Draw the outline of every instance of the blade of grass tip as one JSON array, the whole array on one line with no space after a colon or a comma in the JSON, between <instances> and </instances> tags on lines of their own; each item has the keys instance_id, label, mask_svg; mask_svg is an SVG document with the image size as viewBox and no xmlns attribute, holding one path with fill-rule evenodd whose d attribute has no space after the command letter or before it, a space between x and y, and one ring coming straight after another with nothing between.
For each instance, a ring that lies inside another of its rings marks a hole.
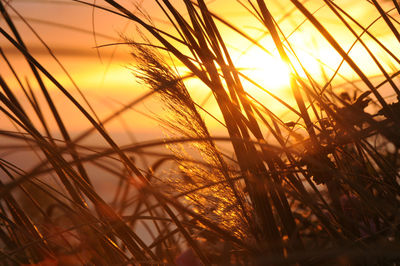
<instances>
[{"instance_id":1,"label":"blade of grass tip","mask_svg":"<svg viewBox=\"0 0 400 266\"><path fill-rule=\"evenodd\" d=\"M368 34L368 36L374 40L378 45L398 63L400 64L400 59L396 56L395 56L393 52L388 49L383 43L368 30L370 28L381 18L383 17L379 16L375 19L366 27L363 26L354 18L333 1L330 1L331 4L348 18L359 27ZM387 11L389 12L393 9L389 10Z\"/></svg>"},{"instance_id":2,"label":"blade of grass tip","mask_svg":"<svg viewBox=\"0 0 400 266\"><path fill-rule=\"evenodd\" d=\"M102 6L96 5L92 4L94 3L89 3L79 0L70 0L74 2L75 2L92 7L96 7L96 8L112 14L131 20L131 18L127 15L123 13L116 12L116 11ZM167 32L164 31L151 25L147 24L148 27L152 29L156 32L162 34L159 36L163 35L166 36L171 39L175 41L184 45L187 45L187 43L172 35ZM140 20L140 19L132 14L135 17ZM147 23L145 23L141 20L145 25Z\"/></svg>"},{"instance_id":3,"label":"blade of grass tip","mask_svg":"<svg viewBox=\"0 0 400 266\"><path fill-rule=\"evenodd\" d=\"M368 78L362 71L358 66L346 53L335 39L311 13L297 0L291 0L292 3L297 7L299 11L303 13L317 29L321 34L331 45L350 66L367 86L375 96L383 108L388 108L387 104L384 99L376 89Z\"/></svg>"},{"instance_id":4,"label":"blade of grass tip","mask_svg":"<svg viewBox=\"0 0 400 266\"><path fill-rule=\"evenodd\" d=\"M400 16L400 6L397 0L392 0L393 4L394 4L396 9L397 9L397 11L399 14Z\"/></svg>"},{"instance_id":5,"label":"blade of grass tip","mask_svg":"<svg viewBox=\"0 0 400 266\"><path fill-rule=\"evenodd\" d=\"M14 35L16 39L16 41L22 48L26 50L26 47L19 33L14 24L10 18L8 13L4 7L2 2L0 2L0 11ZM33 64L28 60L27 60L29 65L45 96L47 101L49 102L49 105L53 112L54 113L53 109L54 107L51 103L53 102L48 100L49 96L42 80L37 70ZM55 114L59 114L56 111ZM5 32L2 28L0 29ZM57 116L56 119L58 121Z\"/></svg>"},{"instance_id":6,"label":"blade of grass tip","mask_svg":"<svg viewBox=\"0 0 400 266\"><path fill-rule=\"evenodd\" d=\"M263 21L263 19L262 15L258 9L257 11L257 9L251 0L247 0L247 1L250 5L251 7L257 15L257 19L260 21Z\"/></svg>"},{"instance_id":7,"label":"blade of grass tip","mask_svg":"<svg viewBox=\"0 0 400 266\"><path fill-rule=\"evenodd\" d=\"M99 45L98 44L97 39L96 28L95 17L96 5L97 0L93 0L93 4L91 10L91 19L92 35L95 46ZM103 62L102 57L99 49L96 49L96 52L99 60L102 65Z\"/></svg>"},{"instance_id":8,"label":"blade of grass tip","mask_svg":"<svg viewBox=\"0 0 400 266\"><path fill-rule=\"evenodd\" d=\"M172 18L170 14L168 12L163 6L160 2L159 0L156 0L156 2L159 7L167 17L168 21L172 24L173 28L175 29L182 40L184 40L184 42L188 42L187 41L184 36L184 35L179 28ZM190 46L187 47L190 49ZM194 53L191 54L195 55Z\"/></svg>"},{"instance_id":9,"label":"blade of grass tip","mask_svg":"<svg viewBox=\"0 0 400 266\"><path fill-rule=\"evenodd\" d=\"M6 3L8 7L10 7L31 31L39 40L45 47L49 53L61 68L67 76L73 85L87 105L93 114L97 121L100 121L96 113L89 102L76 83L72 77L61 62L58 59L47 44L46 43L34 29L30 24L13 6L8 3Z\"/></svg>"},{"instance_id":10,"label":"blade of grass tip","mask_svg":"<svg viewBox=\"0 0 400 266\"><path fill-rule=\"evenodd\" d=\"M396 28L393 24L390 19L386 13L383 9L381 5L375 0L371 0L373 4L381 15L384 20L392 32L399 42L400 44L400 35ZM397 4L396 8L398 6Z\"/></svg>"},{"instance_id":11,"label":"blade of grass tip","mask_svg":"<svg viewBox=\"0 0 400 266\"><path fill-rule=\"evenodd\" d=\"M262 20L260 15L259 14L258 10L257 10L253 8L253 10L249 7L245 5L242 1L238 0L235 1L238 3L250 14L260 22L262 23Z\"/></svg>"},{"instance_id":12,"label":"blade of grass tip","mask_svg":"<svg viewBox=\"0 0 400 266\"><path fill-rule=\"evenodd\" d=\"M359 41L381 71L391 86L400 98L400 91L396 84L393 81L389 75L385 70L378 60L365 43L354 30L345 20L333 6L330 0L324 0L324 1L327 5L335 14L345 25L351 32Z\"/></svg>"},{"instance_id":13,"label":"blade of grass tip","mask_svg":"<svg viewBox=\"0 0 400 266\"><path fill-rule=\"evenodd\" d=\"M102 75L101 82L101 84L103 84L105 80L107 74L112 64L118 48L120 47L118 46L114 46L112 49L111 55L107 61L107 63ZM129 22L127 22L122 30L122 31L120 34L124 33L127 29L129 25ZM95 47L94 48L98 51L99 55L100 53L97 43ZM101 123L100 120L101 119L97 119L99 123ZM95 8L94 6L93 9Z\"/></svg>"},{"instance_id":14,"label":"blade of grass tip","mask_svg":"<svg viewBox=\"0 0 400 266\"><path fill-rule=\"evenodd\" d=\"M41 77L36 67L26 56L30 52L27 52L26 47L19 33L14 24L11 20L8 13L3 6L2 2L0 2L0 11L8 24L17 40L18 44L25 50L25 58L26 57L30 67L33 72L36 79L44 95L53 115L60 130L66 142L71 154L74 158L79 159L79 157L74 148L71 142L71 139L68 132L50 95L47 90ZM78 170L83 178L84 178L86 182L91 183L85 169L82 164L77 164ZM74 187L68 186L72 189ZM65 178L65 182L69 182L66 180ZM84 202L83 197L82 200Z\"/></svg>"}]
</instances>

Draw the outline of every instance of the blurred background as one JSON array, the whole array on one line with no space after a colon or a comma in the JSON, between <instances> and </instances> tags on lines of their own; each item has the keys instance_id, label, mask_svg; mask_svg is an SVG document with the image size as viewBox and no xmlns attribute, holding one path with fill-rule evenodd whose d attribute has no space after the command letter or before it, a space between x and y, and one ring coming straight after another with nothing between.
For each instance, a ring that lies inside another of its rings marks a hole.
<instances>
[{"instance_id":1,"label":"blurred background","mask_svg":"<svg viewBox=\"0 0 400 266\"><path fill-rule=\"evenodd\" d=\"M128 40L140 42L154 40L126 18L113 13L114 9L104 1L40 0L11 0L2 2L11 15L31 54L88 110L93 109L99 119L103 120L127 104L150 92L145 84L138 83L134 76L135 66L129 45L125 44ZM270 36L261 23L248 9L248 4L233 0L225 1L207 1L211 11L221 19L219 26L237 68L274 95L295 106L289 84L289 67L281 61ZM289 1L269 1L268 6L279 24L281 32L287 38L286 47L293 59L296 55L302 63L295 66L302 77L306 76L301 67L305 67L315 81L323 84L333 76L336 70L340 67L332 82L332 88L343 91L358 84L358 78L345 63L341 65L341 58L318 32ZM132 108L105 125L108 132L118 144L122 145L169 136L169 131L164 128L162 120L165 116L163 104L158 97L151 96L141 101ZM321 1L303 1L306 6L324 25L342 47L352 57L376 85L384 79L374 63L359 43L353 45L356 39ZM391 50L396 51L399 45L374 7L367 1L354 1L344 0L335 2L353 17ZM54 136L61 136L50 113L38 86L26 62L20 52L1 35L0 46L24 83L35 92L50 128L54 130ZM214 135L226 135L225 130L213 117L221 119L221 115L209 91L199 80L187 79L185 83L196 102L209 112L202 114ZM52 83L44 79L72 137L92 127L87 120ZM150 19L151 23L173 35L177 34L155 1L118 1L139 17ZM261 103L267 106L284 121L291 121L290 112L266 92L243 80L246 91ZM19 98L25 103L28 111L30 107L7 64L1 58L0 73ZM362 38L381 60L390 74L400 67L388 57L365 33ZM7 154L9 159L28 168L37 162L32 156L20 151L15 150ZM165 60L183 76L187 73L186 69L164 52L160 51ZM0 129L13 131L16 127L3 115L0 119ZM99 145L105 144L99 135L93 134L81 143ZM257 41L265 50L259 48L229 27L234 27ZM182 14L186 14L182 1L171 1ZM390 101L391 93L382 87L379 92ZM11 33L5 22L1 19L0 26ZM107 9L93 8L93 4ZM185 53L185 48L175 44ZM358 28L359 35L363 29ZM56 58L50 54L49 48Z\"/></svg>"}]
</instances>

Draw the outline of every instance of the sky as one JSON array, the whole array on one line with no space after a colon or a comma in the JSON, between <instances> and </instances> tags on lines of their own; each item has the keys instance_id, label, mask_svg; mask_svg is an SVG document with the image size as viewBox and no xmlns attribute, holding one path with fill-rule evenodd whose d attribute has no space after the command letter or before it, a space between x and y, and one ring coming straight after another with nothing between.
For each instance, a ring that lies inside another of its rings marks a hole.
<instances>
[{"instance_id":1,"label":"sky","mask_svg":"<svg viewBox=\"0 0 400 266\"><path fill-rule=\"evenodd\" d=\"M68 0L12 0L7 7L31 54L90 112L89 104L102 121L127 104L149 93L149 88L133 76L135 62L130 54L132 50L128 45L109 45L124 42L124 37L139 41L141 34L132 22L113 14ZM289 84L289 68L280 58L269 35L262 24L235 0L207 1L212 12L228 21L258 41L269 53L256 47L221 23L217 24L237 68L275 95L295 108L295 104ZM324 78L321 74L321 65L329 79L342 59L299 12L295 10L288 0L266 1L283 34L287 37L286 48L290 44L303 65L318 83L323 84ZM106 130L117 144L121 145L173 136L161 120L167 117L163 100L154 95L141 101L122 115L106 124ZM55 138L62 138L38 85L23 58L4 37L0 35L0 46L25 85L29 84L35 94ZM217 104L210 98L210 91L197 79L187 79L185 83L193 99L211 114L200 111L213 136L227 136L226 129L212 117L222 120ZM44 80L72 139L91 127L90 123L65 96L46 78ZM344 49L348 50L356 39L332 14L319 0L307 0L304 4L323 24ZM117 1L139 16L149 16L155 25L171 34L176 34L159 8L150 0ZM339 5L366 27L378 17L378 12L367 1L335 0ZM289 122L293 120L287 109L263 91L243 81L245 90L255 99L274 112L281 120ZM366 52L358 43L349 54L368 76L376 76L372 83L377 84L384 79ZM4 60L0 57L0 74L16 94L36 125L40 124L33 111ZM37 154L16 149L9 151L2 149L0 156L27 170L39 163ZM382 20L377 20L370 28L371 32L394 53L399 49L399 44ZM332 83L341 91L349 87L349 80L359 80L345 63ZM362 39L385 64L385 68L392 74L391 67L399 70L399 65L393 62L365 35ZM109 192L111 183L107 173L91 166L90 171L97 180L96 184L101 191ZM18 131L16 127L1 113L0 118L0 130ZM79 144L96 145L105 145L104 140L96 133ZM183 76L187 71L179 62L170 60L166 55L165 59ZM172 0L173 5L185 16L182 1ZM4 21L0 18L0 27L10 32ZM12 144L1 137L0 146ZM52 50L58 62L49 54L46 46ZM96 4L107 7L104 1L96 0ZM229 147L223 142L220 146L226 151ZM299 75L305 77L297 63ZM388 0L385 10L392 8ZM182 46L176 45L179 50L185 51ZM389 96L393 93L388 91L385 95ZM39 125L38 130L45 131Z\"/></svg>"},{"instance_id":2,"label":"sky","mask_svg":"<svg viewBox=\"0 0 400 266\"><path fill-rule=\"evenodd\" d=\"M49 54L42 42L49 46L92 106L99 117L104 118L122 106L148 92L148 88L137 81L132 73L134 63L128 45L114 45L96 49L95 47L124 41L121 36L136 40L139 35L136 25L119 16L68 0L12 0L7 7L32 54L84 105L84 101L70 79L58 64ZM210 10L228 21L255 38L270 51L272 56L258 49L223 25L219 25L237 67L275 94L289 102L293 102L288 83L288 66L281 61L270 37L263 26L236 0L216 0L208 1ZM321 63L314 58L321 59L329 76L339 64L340 57L308 22L304 22L304 17L287 1L268 1L269 8L292 46L303 64L317 80L321 80ZM162 117L163 107L162 102L154 96L136 106L135 109L110 124L109 129L128 138L124 133L128 128L145 138L163 135L163 130L158 118ZM349 31L345 31L326 6L322 6L320 1L304 1L306 5L334 36L346 51L356 39ZM144 14L151 17L154 24L168 32L174 33L161 10L155 5L155 1L117 1L140 16ZM62 109L71 132L79 132L91 125L80 114L51 83L47 81L54 99ZM366 1L340 0L336 2L366 27L378 16L377 11ZM205 102L205 108L218 117L218 107L211 101L206 101L209 91L196 80L188 80L187 84L192 95L198 102ZM32 81L32 75L21 57L4 38L0 38L0 45L21 75ZM360 45L356 45L350 55L357 59L367 75L376 75L380 74L369 57ZM394 42L389 30L381 20L369 29L392 50L398 49L398 42ZM286 111L262 91L245 83L249 93L266 105L273 106L277 112L284 116ZM0 72L13 87L17 85L6 65L0 63ZM343 66L340 72L345 78L352 79L357 78L348 67ZM217 122L204 114L205 119L217 132L221 132ZM185 14L181 1L172 1L176 8ZM38 38L19 16L22 16L42 39ZM183 75L186 70L175 61L176 69ZM96 4L110 8L104 1L96 0ZM335 79L336 84L343 84L345 80L340 78ZM370 39L364 40L375 48ZM377 47L376 54L384 54ZM33 90L38 91L37 86L33 83ZM0 25L5 28L4 21L0 21ZM4 118L0 122L5 126Z\"/></svg>"}]
</instances>

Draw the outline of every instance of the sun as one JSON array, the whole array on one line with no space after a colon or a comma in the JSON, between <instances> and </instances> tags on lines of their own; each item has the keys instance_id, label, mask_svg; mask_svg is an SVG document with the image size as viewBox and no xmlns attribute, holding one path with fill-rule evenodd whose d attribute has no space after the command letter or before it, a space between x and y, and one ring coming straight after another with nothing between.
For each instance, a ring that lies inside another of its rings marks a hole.
<instances>
[{"instance_id":1,"label":"sun","mask_svg":"<svg viewBox=\"0 0 400 266\"><path fill-rule=\"evenodd\" d=\"M290 69L288 65L279 58L279 56L275 56L267 54L266 52L259 49L254 48L249 50L245 53L239 56L239 57L236 61L236 66L240 72L244 74L259 85L269 91L274 92L287 88L290 84Z\"/></svg>"}]
</instances>

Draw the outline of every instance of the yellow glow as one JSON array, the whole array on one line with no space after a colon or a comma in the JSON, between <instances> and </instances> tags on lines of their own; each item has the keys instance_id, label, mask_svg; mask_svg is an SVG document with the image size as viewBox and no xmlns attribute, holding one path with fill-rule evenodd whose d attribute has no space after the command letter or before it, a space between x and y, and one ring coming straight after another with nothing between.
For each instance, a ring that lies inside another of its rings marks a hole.
<instances>
[{"instance_id":1,"label":"yellow glow","mask_svg":"<svg viewBox=\"0 0 400 266\"><path fill-rule=\"evenodd\" d=\"M289 67L278 57L272 56L263 51L255 48L248 51L239 58L236 62L236 67L243 73L263 87L271 91L276 91L288 87L290 83L289 73L290 73Z\"/></svg>"}]
</instances>

